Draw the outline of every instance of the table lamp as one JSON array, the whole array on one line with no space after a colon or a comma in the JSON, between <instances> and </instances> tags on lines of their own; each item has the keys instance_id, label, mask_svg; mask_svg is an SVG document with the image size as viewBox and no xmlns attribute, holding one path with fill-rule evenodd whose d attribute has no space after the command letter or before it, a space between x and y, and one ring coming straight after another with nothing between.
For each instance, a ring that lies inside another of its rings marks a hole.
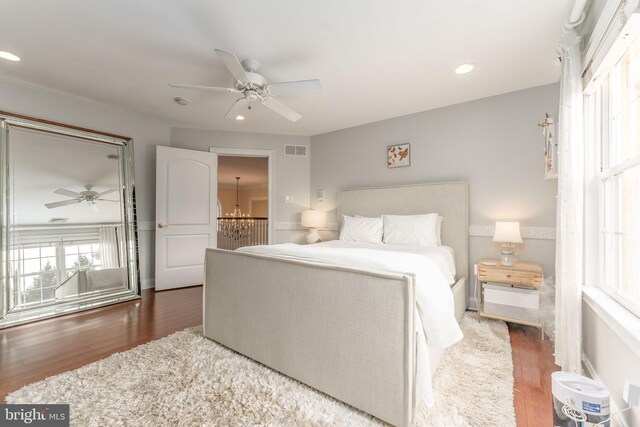
<instances>
[{"instance_id":1,"label":"table lamp","mask_svg":"<svg viewBox=\"0 0 640 427\"><path fill-rule=\"evenodd\" d=\"M301 226L303 227L312 228L306 238L307 244L317 243L315 242L321 241L321 237L317 230L320 228L326 227L327 217L327 213L323 211L311 210L304 210L301 215Z\"/></svg>"},{"instance_id":2,"label":"table lamp","mask_svg":"<svg viewBox=\"0 0 640 427\"><path fill-rule=\"evenodd\" d=\"M496 221L495 230L493 241L503 243L501 253L501 264L504 266L512 266L514 261L513 243L522 243L522 238L520 232L520 225L518 221Z\"/></svg>"}]
</instances>

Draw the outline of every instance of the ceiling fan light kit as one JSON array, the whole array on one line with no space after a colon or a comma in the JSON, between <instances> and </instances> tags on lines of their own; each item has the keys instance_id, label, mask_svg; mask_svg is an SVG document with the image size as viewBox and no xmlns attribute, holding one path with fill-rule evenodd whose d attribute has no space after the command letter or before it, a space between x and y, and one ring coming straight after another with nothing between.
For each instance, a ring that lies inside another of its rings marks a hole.
<instances>
[{"instance_id":1,"label":"ceiling fan light kit","mask_svg":"<svg viewBox=\"0 0 640 427\"><path fill-rule=\"evenodd\" d=\"M321 88L319 80L309 80L285 82L269 84L266 78L255 71L261 66L259 62L253 59L246 59L241 62L231 53L216 49L217 54L235 81L233 88L178 84L169 84L169 87L201 90L226 93L242 93L242 97L237 99L225 115L227 119L243 120L244 116L239 114L240 110L247 105L250 110L252 102L259 103L272 111L293 122L297 121L303 116L274 98L280 96L289 96L315 94L321 94Z\"/></svg>"}]
</instances>

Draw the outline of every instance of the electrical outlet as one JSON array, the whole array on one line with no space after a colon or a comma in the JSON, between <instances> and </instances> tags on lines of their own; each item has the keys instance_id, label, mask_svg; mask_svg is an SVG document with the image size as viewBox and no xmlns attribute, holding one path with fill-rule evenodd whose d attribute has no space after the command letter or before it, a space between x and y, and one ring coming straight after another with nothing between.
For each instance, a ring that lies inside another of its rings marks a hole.
<instances>
[{"instance_id":1,"label":"electrical outlet","mask_svg":"<svg viewBox=\"0 0 640 427\"><path fill-rule=\"evenodd\" d=\"M640 403L640 385L630 383L629 381L625 381L623 393L623 398L626 403L630 406L638 406Z\"/></svg>"},{"instance_id":2,"label":"electrical outlet","mask_svg":"<svg viewBox=\"0 0 640 427\"><path fill-rule=\"evenodd\" d=\"M294 196L285 196L285 203L288 204L294 203Z\"/></svg>"}]
</instances>

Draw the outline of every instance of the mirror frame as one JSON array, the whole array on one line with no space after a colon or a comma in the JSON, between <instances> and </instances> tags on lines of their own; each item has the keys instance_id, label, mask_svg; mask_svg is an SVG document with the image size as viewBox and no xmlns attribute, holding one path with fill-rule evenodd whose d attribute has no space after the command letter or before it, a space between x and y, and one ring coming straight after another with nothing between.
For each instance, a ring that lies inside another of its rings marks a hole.
<instances>
[{"instance_id":1,"label":"mirror frame","mask_svg":"<svg viewBox=\"0 0 640 427\"><path fill-rule=\"evenodd\" d=\"M29 117L0 111L0 195L0 268L0 328L73 313L98 307L140 298L141 290L139 267L134 171L133 142L131 138ZM9 185L11 171L9 161L10 138L9 131L13 127L43 132L122 147L123 155L121 160L124 225L126 238L125 242L127 258L126 265L128 282L124 288L101 292L97 294L79 295L61 302L40 307L12 312L9 307L9 298L10 259L11 235L10 213L12 208Z\"/></svg>"}]
</instances>

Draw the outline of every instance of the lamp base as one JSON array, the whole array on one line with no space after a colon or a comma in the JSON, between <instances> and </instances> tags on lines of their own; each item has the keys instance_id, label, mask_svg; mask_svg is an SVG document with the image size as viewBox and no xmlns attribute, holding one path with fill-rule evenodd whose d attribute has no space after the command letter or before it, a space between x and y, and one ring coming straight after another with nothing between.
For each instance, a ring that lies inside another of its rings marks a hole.
<instances>
[{"instance_id":1,"label":"lamp base","mask_svg":"<svg viewBox=\"0 0 640 427\"><path fill-rule=\"evenodd\" d=\"M319 242L322 240L320 234L319 234L317 229L312 229L308 235L306 236L306 240L307 244L311 244Z\"/></svg>"},{"instance_id":2,"label":"lamp base","mask_svg":"<svg viewBox=\"0 0 640 427\"><path fill-rule=\"evenodd\" d=\"M510 244L506 243L508 244L503 245L501 252L501 258L500 256L501 265L506 266L513 266L513 264L515 260L514 253Z\"/></svg>"}]
</instances>

